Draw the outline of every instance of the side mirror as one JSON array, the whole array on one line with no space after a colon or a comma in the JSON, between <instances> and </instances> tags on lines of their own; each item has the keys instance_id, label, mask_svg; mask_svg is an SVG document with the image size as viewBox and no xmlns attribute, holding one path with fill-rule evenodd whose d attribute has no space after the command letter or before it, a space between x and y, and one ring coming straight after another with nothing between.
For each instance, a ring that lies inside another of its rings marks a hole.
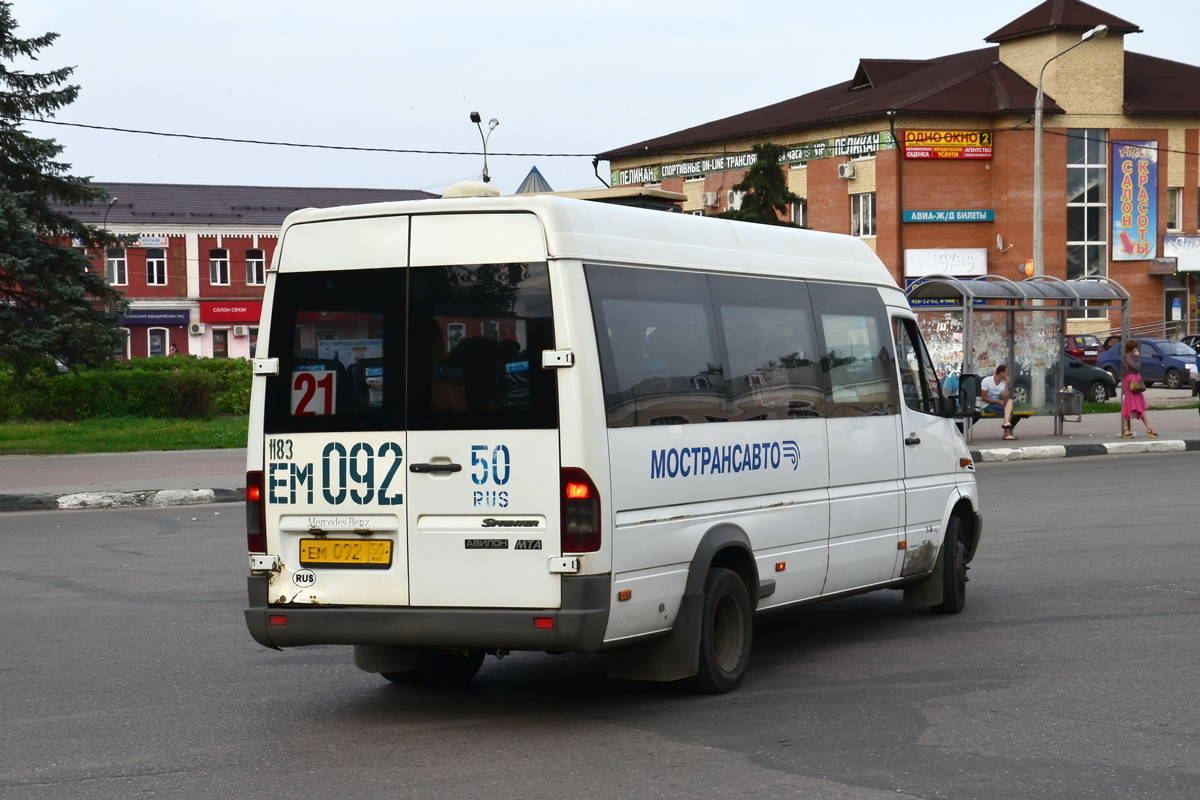
<instances>
[{"instance_id":1,"label":"side mirror","mask_svg":"<svg viewBox=\"0 0 1200 800\"><path fill-rule=\"evenodd\" d=\"M973 416L976 410L977 399L979 395L981 378L976 374L964 373L959 376L959 391L956 398L948 398L948 412L946 416L953 418L963 418Z\"/></svg>"}]
</instances>

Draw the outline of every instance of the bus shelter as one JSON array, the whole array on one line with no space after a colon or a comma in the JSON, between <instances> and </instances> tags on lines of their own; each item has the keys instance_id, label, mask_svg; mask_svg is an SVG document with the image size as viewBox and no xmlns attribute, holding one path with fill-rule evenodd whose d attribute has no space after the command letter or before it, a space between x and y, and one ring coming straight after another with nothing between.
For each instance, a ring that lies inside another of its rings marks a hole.
<instances>
[{"instance_id":1,"label":"bus shelter","mask_svg":"<svg viewBox=\"0 0 1200 800\"><path fill-rule=\"evenodd\" d=\"M1077 414L1082 397L1064 392L1064 340L1068 314L1088 309L1120 307L1123 338L1129 338L1130 295L1119 283L1104 277L1064 280L1048 276L1033 277L1017 282L994 274L967 280L944 275L931 275L914 282L906 293L916 314L933 363L942 377L957 373L978 373L982 378L1001 364L1007 364L1015 411L1055 415L1054 435L1062 435L1064 414ZM970 419L965 420L965 434L970 442Z\"/></svg>"}]
</instances>

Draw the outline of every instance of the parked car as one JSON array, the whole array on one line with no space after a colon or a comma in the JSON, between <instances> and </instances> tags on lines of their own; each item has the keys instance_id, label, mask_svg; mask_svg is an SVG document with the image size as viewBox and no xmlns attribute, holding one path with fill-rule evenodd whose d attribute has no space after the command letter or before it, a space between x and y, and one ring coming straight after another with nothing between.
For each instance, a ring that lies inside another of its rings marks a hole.
<instances>
[{"instance_id":1,"label":"parked car","mask_svg":"<svg viewBox=\"0 0 1200 800\"><path fill-rule=\"evenodd\" d=\"M1147 387L1159 382L1169 389L1189 388L1188 379L1195 365L1196 351L1191 347L1179 341L1157 338L1137 339L1142 361L1141 375ZM1096 365L1111 373L1115 377L1119 377L1122 346L1119 342L1100 354Z\"/></svg>"},{"instance_id":2,"label":"parked car","mask_svg":"<svg viewBox=\"0 0 1200 800\"><path fill-rule=\"evenodd\" d=\"M1116 395L1117 379L1103 369L1087 364L1071 356L1064 356L1064 387L1071 386L1085 395L1084 400L1090 403L1103 403ZM1028 403L1030 395L1030 375L1020 371L1013 382L1012 397L1015 404ZM1046 381L1047 385L1046 392L1048 397L1052 396L1054 376L1048 372Z\"/></svg>"},{"instance_id":3,"label":"parked car","mask_svg":"<svg viewBox=\"0 0 1200 800\"><path fill-rule=\"evenodd\" d=\"M1094 366L1099 355L1104 349L1098 337L1092 334L1066 335L1065 353L1086 364Z\"/></svg>"},{"instance_id":4,"label":"parked car","mask_svg":"<svg viewBox=\"0 0 1200 800\"><path fill-rule=\"evenodd\" d=\"M1194 349L1200 350L1200 334L1190 334L1182 337L1180 341Z\"/></svg>"}]
</instances>

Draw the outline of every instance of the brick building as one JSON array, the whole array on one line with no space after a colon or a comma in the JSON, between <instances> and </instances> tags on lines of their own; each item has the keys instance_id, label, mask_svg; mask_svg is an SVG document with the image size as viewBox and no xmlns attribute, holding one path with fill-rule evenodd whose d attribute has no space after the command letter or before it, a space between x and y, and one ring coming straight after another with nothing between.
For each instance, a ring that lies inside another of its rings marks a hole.
<instances>
[{"instance_id":1,"label":"brick building","mask_svg":"<svg viewBox=\"0 0 1200 800\"><path fill-rule=\"evenodd\" d=\"M862 59L850 80L775 104L601 153L611 164L613 185L650 185L687 194L686 213L720 213L740 201L731 187L743 178L752 144L769 141L787 146L784 164L792 191L805 200L792 208L793 219L814 229L857 235L873 248L901 285L926 274L1025 276L1033 245L1034 111L1039 75L1044 65L1044 274L1060 278L1106 275L1131 291L1133 325L1163 324L1173 335L1196 329L1196 275L1200 273L1198 154L1200 150L1200 68L1125 50L1125 38L1140 32L1139 26L1077 0L1048 0L985 38L989 47L925 60ZM1120 325L1117 313L1093 307L1069 322L1071 331L1101 330ZM1050 61L1100 24L1108 30Z\"/></svg>"},{"instance_id":2,"label":"brick building","mask_svg":"<svg viewBox=\"0 0 1200 800\"><path fill-rule=\"evenodd\" d=\"M121 183L93 183L106 190L114 201L61 209L87 224L132 238L128 246L107 251L88 250L97 269L103 269L109 283L122 291L131 302L121 327L125 333L124 358L182 353L210 357L251 357L257 335L267 268L271 263L283 218L296 209L427 198L437 195L415 190L398 190Z\"/></svg>"}]
</instances>

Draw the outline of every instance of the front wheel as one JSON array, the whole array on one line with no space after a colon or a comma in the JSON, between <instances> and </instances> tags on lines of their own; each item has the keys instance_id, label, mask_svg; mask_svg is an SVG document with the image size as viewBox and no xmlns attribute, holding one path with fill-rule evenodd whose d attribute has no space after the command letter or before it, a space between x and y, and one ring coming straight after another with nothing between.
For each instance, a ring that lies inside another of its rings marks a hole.
<instances>
[{"instance_id":1,"label":"front wheel","mask_svg":"<svg viewBox=\"0 0 1200 800\"><path fill-rule=\"evenodd\" d=\"M1164 383L1166 388L1174 390L1182 388L1184 383L1183 377L1180 371L1175 369L1169 369L1164 376Z\"/></svg>"},{"instance_id":2,"label":"front wheel","mask_svg":"<svg viewBox=\"0 0 1200 800\"><path fill-rule=\"evenodd\" d=\"M731 570L722 568L712 568L706 576L699 659L699 673L691 679L694 688L711 693L727 693L737 688L743 679L748 666L753 634L752 609L748 592L739 575Z\"/></svg>"},{"instance_id":3,"label":"front wheel","mask_svg":"<svg viewBox=\"0 0 1200 800\"><path fill-rule=\"evenodd\" d=\"M961 520L952 516L949 521L943 545L942 568L943 599L941 603L932 607L933 612L941 614L956 614L962 611L965 605L967 576L966 549Z\"/></svg>"},{"instance_id":4,"label":"front wheel","mask_svg":"<svg viewBox=\"0 0 1200 800\"><path fill-rule=\"evenodd\" d=\"M1089 402L1098 404L1107 402L1109 396L1106 383L1102 381L1095 381L1088 388L1087 396Z\"/></svg>"},{"instance_id":5,"label":"front wheel","mask_svg":"<svg viewBox=\"0 0 1200 800\"><path fill-rule=\"evenodd\" d=\"M1012 391L1011 398L1015 404L1027 404L1029 397L1029 388L1023 384L1017 384L1013 386Z\"/></svg>"}]
</instances>

